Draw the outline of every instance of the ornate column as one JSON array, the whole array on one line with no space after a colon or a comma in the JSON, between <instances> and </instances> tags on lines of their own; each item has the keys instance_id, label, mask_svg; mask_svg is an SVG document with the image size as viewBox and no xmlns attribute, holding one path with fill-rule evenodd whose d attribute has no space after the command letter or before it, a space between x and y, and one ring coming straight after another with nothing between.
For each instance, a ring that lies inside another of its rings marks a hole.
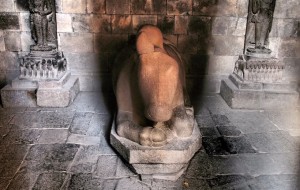
<instances>
[{"instance_id":1,"label":"ornate column","mask_svg":"<svg viewBox=\"0 0 300 190\"><path fill-rule=\"evenodd\" d=\"M79 85L78 78L72 76L68 69L67 61L62 52L58 50L57 37L57 28L55 4L55 0L29 0L29 7L30 15L29 19L30 23L31 35L35 43L30 46L30 53L20 58L20 73L19 77L13 80L12 83L3 88L1 91L2 102L5 107L33 107L37 106L48 107L66 107L73 101L79 91Z\"/></svg>"},{"instance_id":2,"label":"ornate column","mask_svg":"<svg viewBox=\"0 0 300 190\"><path fill-rule=\"evenodd\" d=\"M273 16L276 0L249 0L249 6L247 24L245 39L244 54L239 56L238 60L236 61L234 70L228 79L222 81L220 93L229 106L233 108L258 109L279 108L293 106L297 104L298 94L296 90L296 84L286 81L283 77L284 68L285 64L279 59L271 55L272 51L269 47L269 36L272 26Z\"/></svg>"}]
</instances>

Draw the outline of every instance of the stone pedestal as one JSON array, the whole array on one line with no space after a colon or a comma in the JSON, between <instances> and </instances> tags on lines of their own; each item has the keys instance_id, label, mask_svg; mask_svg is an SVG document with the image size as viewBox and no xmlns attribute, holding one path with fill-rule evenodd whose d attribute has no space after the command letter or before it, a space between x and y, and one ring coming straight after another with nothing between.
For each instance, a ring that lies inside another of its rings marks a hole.
<instances>
[{"instance_id":1,"label":"stone pedestal","mask_svg":"<svg viewBox=\"0 0 300 190\"><path fill-rule=\"evenodd\" d=\"M35 107L39 106L44 107L67 107L75 98L79 91L79 81L77 77L71 76L70 72L66 72L59 80L41 79L38 80L22 79L17 78L12 81L12 83L4 87L1 91L1 95L2 103L4 107Z\"/></svg>"},{"instance_id":2,"label":"stone pedestal","mask_svg":"<svg viewBox=\"0 0 300 190\"><path fill-rule=\"evenodd\" d=\"M220 93L223 98L226 102L231 108L242 109L276 109L296 107L298 99L299 96L297 90L297 83L282 82L262 82L246 81L242 81L239 77L234 74L231 74L228 79L222 80L221 85Z\"/></svg>"},{"instance_id":3,"label":"stone pedestal","mask_svg":"<svg viewBox=\"0 0 300 190\"><path fill-rule=\"evenodd\" d=\"M142 179L154 178L167 180L171 180L175 181L184 173L187 167L190 160L196 152L202 147L201 135L198 127L195 121L194 131L191 137L185 138L176 138L164 146L157 148L139 145L139 144L122 137L118 136L115 130L115 127L114 123L111 130L110 141L111 145L115 148L128 163L132 166L136 173L140 174Z\"/></svg>"}]
</instances>

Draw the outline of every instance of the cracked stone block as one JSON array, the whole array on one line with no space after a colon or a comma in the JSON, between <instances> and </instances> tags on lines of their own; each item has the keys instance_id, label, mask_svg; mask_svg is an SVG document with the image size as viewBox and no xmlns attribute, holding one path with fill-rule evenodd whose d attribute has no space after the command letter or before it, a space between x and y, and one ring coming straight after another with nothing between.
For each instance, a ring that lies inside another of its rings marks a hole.
<instances>
[{"instance_id":1,"label":"cracked stone block","mask_svg":"<svg viewBox=\"0 0 300 190\"><path fill-rule=\"evenodd\" d=\"M35 184L33 188L33 190L39 190L56 189L60 189L60 188L62 185L67 174L66 173L58 172L53 172L49 173L43 173L39 175Z\"/></svg>"},{"instance_id":2,"label":"cracked stone block","mask_svg":"<svg viewBox=\"0 0 300 190\"><path fill-rule=\"evenodd\" d=\"M223 141L225 145L224 146L227 151L231 154L249 153L256 153L256 151L251 145L249 141L243 136L239 137L223 137Z\"/></svg>"},{"instance_id":3,"label":"cracked stone block","mask_svg":"<svg viewBox=\"0 0 300 190\"><path fill-rule=\"evenodd\" d=\"M98 178L94 178L90 173L88 174L80 173L78 174L74 174L72 175L68 185L67 189L71 190L86 189L101 189L101 187L103 184L103 180Z\"/></svg>"},{"instance_id":4,"label":"cracked stone block","mask_svg":"<svg viewBox=\"0 0 300 190\"><path fill-rule=\"evenodd\" d=\"M37 106L36 99L36 90L35 88L21 89L14 89L9 85L8 85L1 89L1 96L3 107L7 108L8 107L35 107Z\"/></svg>"}]
</instances>

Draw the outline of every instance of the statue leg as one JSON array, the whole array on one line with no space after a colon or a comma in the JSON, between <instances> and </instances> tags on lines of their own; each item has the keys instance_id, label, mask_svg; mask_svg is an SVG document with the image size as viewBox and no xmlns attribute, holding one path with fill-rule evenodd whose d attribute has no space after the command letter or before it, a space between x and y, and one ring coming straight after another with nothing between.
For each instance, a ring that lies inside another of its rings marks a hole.
<instances>
[{"instance_id":1,"label":"statue leg","mask_svg":"<svg viewBox=\"0 0 300 190\"><path fill-rule=\"evenodd\" d=\"M179 106L174 109L173 114L169 122L171 124L169 124L171 128L176 134L179 137L188 137L192 134L194 126L194 112L192 107Z\"/></svg>"},{"instance_id":2,"label":"statue leg","mask_svg":"<svg viewBox=\"0 0 300 190\"><path fill-rule=\"evenodd\" d=\"M258 21L255 25L255 48L261 48L264 42L262 39L262 23L258 23Z\"/></svg>"},{"instance_id":3,"label":"statue leg","mask_svg":"<svg viewBox=\"0 0 300 190\"><path fill-rule=\"evenodd\" d=\"M48 21L45 15L44 17L43 15L42 20L42 41L43 39L42 44L45 46L47 46L47 39L48 25Z\"/></svg>"}]
</instances>

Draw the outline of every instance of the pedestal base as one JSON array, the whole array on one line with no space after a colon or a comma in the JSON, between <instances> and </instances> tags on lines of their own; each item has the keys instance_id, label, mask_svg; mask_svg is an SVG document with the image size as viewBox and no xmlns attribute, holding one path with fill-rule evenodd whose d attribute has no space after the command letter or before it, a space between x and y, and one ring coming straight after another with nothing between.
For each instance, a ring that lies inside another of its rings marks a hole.
<instances>
[{"instance_id":1,"label":"pedestal base","mask_svg":"<svg viewBox=\"0 0 300 190\"><path fill-rule=\"evenodd\" d=\"M190 160L196 152L202 147L201 135L198 127L195 121L194 131L192 135L187 138L176 138L163 147L156 148L144 146L142 146L125 138L118 136L115 130L115 125L113 124L111 131L110 139L110 143L133 168L139 175L140 173L142 179L156 178L158 179L171 180L175 181L184 173L187 167Z\"/></svg>"},{"instance_id":2,"label":"pedestal base","mask_svg":"<svg viewBox=\"0 0 300 190\"><path fill-rule=\"evenodd\" d=\"M67 107L75 98L79 91L79 81L77 77L73 76L68 72L59 80L49 80L33 81L25 79L21 79L17 78L13 80L11 85L5 86L1 91L1 95L2 103L4 107L39 107L37 106L46 107Z\"/></svg>"},{"instance_id":3,"label":"pedestal base","mask_svg":"<svg viewBox=\"0 0 300 190\"><path fill-rule=\"evenodd\" d=\"M249 82L242 81L237 77L233 74L228 77L228 79L222 80L221 85L220 93L223 98L230 107L236 109L276 109L289 108L297 106L299 95L296 90L298 85L291 83L286 82L278 83Z\"/></svg>"}]
</instances>

